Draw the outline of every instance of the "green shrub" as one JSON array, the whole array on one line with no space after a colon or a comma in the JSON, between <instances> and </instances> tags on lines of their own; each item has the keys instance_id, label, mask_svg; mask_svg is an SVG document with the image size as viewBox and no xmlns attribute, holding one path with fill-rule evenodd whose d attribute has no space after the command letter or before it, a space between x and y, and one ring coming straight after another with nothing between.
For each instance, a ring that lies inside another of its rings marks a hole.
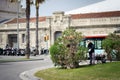
<instances>
[{"instance_id":1,"label":"green shrub","mask_svg":"<svg viewBox=\"0 0 120 80\"><path fill-rule=\"evenodd\" d=\"M57 43L53 44L50 48L50 52L52 61L55 63L55 67L57 65L63 65L64 61L63 63L64 59L63 61L65 54L65 48L63 44L58 44Z\"/></svg>"},{"instance_id":2,"label":"green shrub","mask_svg":"<svg viewBox=\"0 0 120 80\"><path fill-rule=\"evenodd\" d=\"M84 37L80 34L82 33L79 33L72 29L69 29L65 30L62 34L62 36L58 38L55 42L50 48L50 52L52 61L53 61L56 66L61 66L63 68L75 68L79 66L79 60L85 59L85 52L86 54L85 50L87 50L83 47L78 45L79 43L83 38Z\"/></svg>"},{"instance_id":3,"label":"green shrub","mask_svg":"<svg viewBox=\"0 0 120 80\"><path fill-rule=\"evenodd\" d=\"M119 60L120 60L120 36L115 34L109 34L107 38L104 40L103 39L102 45L105 50L106 51L108 56L107 56L109 60L112 60L113 54L113 52L115 56L116 54L116 59ZM114 52L115 50L115 54Z\"/></svg>"}]
</instances>

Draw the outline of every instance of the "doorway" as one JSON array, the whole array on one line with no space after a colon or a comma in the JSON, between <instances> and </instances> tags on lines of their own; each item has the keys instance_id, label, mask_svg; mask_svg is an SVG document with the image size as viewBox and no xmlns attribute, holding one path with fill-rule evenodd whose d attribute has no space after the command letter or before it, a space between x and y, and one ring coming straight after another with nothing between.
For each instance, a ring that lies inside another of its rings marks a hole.
<instances>
[{"instance_id":1,"label":"doorway","mask_svg":"<svg viewBox=\"0 0 120 80\"><path fill-rule=\"evenodd\" d=\"M8 44L10 48L17 48L17 34L8 34Z\"/></svg>"},{"instance_id":2,"label":"doorway","mask_svg":"<svg viewBox=\"0 0 120 80\"><path fill-rule=\"evenodd\" d=\"M62 31L56 31L54 35L54 41L58 39L56 38L58 38L62 35Z\"/></svg>"}]
</instances>

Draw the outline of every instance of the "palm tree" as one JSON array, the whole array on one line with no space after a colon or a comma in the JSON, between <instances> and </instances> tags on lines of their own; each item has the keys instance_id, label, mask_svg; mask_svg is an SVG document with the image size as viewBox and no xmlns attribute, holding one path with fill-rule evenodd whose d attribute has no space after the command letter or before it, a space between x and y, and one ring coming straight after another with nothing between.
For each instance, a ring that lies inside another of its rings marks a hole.
<instances>
[{"instance_id":1,"label":"palm tree","mask_svg":"<svg viewBox=\"0 0 120 80\"><path fill-rule=\"evenodd\" d=\"M39 17L38 19L39 15L39 4L44 2L46 0L37 0L35 1L36 11L36 54L38 54L38 49L39 45L38 44L38 21Z\"/></svg>"},{"instance_id":2,"label":"palm tree","mask_svg":"<svg viewBox=\"0 0 120 80\"><path fill-rule=\"evenodd\" d=\"M30 16L30 0L26 0L26 58L29 59L30 57L30 33L29 31L30 27L29 29Z\"/></svg>"}]
</instances>

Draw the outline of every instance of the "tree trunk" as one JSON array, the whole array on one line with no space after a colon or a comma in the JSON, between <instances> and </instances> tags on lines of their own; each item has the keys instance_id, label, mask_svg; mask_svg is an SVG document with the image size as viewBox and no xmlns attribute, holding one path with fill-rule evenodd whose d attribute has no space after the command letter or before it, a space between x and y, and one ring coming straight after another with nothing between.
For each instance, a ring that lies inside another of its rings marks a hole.
<instances>
[{"instance_id":1,"label":"tree trunk","mask_svg":"<svg viewBox=\"0 0 120 80\"><path fill-rule=\"evenodd\" d=\"M39 17L38 19L39 15L39 10L38 12L39 8L39 7L36 6L36 52L37 56L39 53L38 49L39 47L38 43L39 45L38 40L38 21Z\"/></svg>"},{"instance_id":2,"label":"tree trunk","mask_svg":"<svg viewBox=\"0 0 120 80\"><path fill-rule=\"evenodd\" d=\"M29 59L30 57L30 38L29 27L30 15L30 0L26 0L26 58Z\"/></svg>"}]
</instances>

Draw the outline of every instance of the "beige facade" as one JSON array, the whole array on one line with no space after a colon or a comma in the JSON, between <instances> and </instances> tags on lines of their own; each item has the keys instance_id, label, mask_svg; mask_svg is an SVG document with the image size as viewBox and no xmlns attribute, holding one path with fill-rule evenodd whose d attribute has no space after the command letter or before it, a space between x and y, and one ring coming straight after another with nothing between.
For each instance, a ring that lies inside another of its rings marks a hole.
<instances>
[{"instance_id":1,"label":"beige facade","mask_svg":"<svg viewBox=\"0 0 120 80\"><path fill-rule=\"evenodd\" d=\"M120 29L120 11L112 11L114 12L109 12L95 13L79 14L69 15L65 15L64 12L54 12L52 16L43 17L39 17L39 28L38 33L39 45L39 49L44 48L48 48L53 44L55 40L61 33L62 32L68 27L73 28L80 32L85 36L106 36L110 33L112 33ZM8 44L12 47L16 47L17 39L17 26L16 19L13 20L8 22L4 24L0 25L0 47L4 48L6 44ZM26 25L25 18L21 18L20 20L19 18L19 47L23 49L26 47L25 35L26 33ZM36 43L36 37L35 26L36 28L35 18L31 18L30 23L30 48L35 47ZM44 42L44 38L47 34L49 36L49 40L45 41Z\"/></svg>"}]
</instances>

